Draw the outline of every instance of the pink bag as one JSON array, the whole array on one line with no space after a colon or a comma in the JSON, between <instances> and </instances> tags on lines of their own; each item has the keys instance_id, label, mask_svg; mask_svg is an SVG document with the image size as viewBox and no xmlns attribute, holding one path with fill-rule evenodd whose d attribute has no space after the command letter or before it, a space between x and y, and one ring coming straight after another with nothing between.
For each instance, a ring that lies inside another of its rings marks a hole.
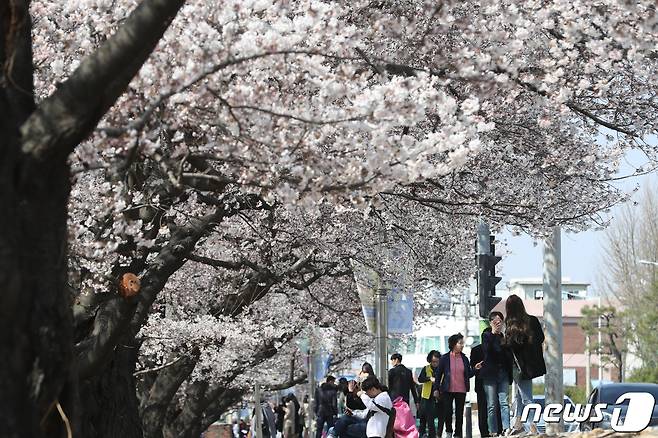
<instances>
[{"instance_id":1,"label":"pink bag","mask_svg":"<svg viewBox=\"0 0 658 438\"><path fill-rule=\"evenodd\" d=\"M416 423L409 406L400 395L392 402L396 413L394 427L395 438L419 438L419 433L416 427Z\"/></svg>"}]
</instances>

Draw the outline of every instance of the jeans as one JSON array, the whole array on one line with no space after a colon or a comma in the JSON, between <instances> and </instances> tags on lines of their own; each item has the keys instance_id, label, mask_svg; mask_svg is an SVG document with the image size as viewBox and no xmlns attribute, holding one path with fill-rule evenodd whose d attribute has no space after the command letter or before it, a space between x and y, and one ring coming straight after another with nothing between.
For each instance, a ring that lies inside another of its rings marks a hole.
<instances>
[{"instance_id":1,"label":"jeans","mask_svg":"<svg viewBox=\"0 0 658 438\"><path fill-rule=\"evenodd\" d=\"M517 420L521 418L521 415L525 406L533 402L532 389L532 379L522 379L518 378L520 379L515 379L514 383L516 388L515 395L515 415Z\"/></svg>"},{"instance_id":2,"label":"jeans","mask_svg":"<svg viewBox=\"0 0 658 438\"><path fill-rule=\"evenodd\" d=\"M465 393L449 392L445 395L446 399L445 414L445 418L448 418L448 414L452 412L453 400L455 404L455 419L454 436L459 437L463 437L463 430L464 408L466 395ZM449 425L446 421L446 429L449 429Z\"/></svg>"},{"instance_id":3,"label":"jeans","mask_svg":"<svg viewBox=\"0 0 658 438\"><path fill-rule=\"evenodd\" d=\"M507 400L508 390L508 376L506 370L500 369L495 377L491 379L484 379L484 385L487 401L487 425L490 432L495 433L503 432L499 430L497 415L500 412L503 430L510 428L509 415L509 405Z\"/></svg>"},{"instance_id":4,"label":"jeans","mask_svg":"<svg viewBox=\"0 0 658 438\"><path fill-rule=\"evenodd\" d=\"M353 433L358 432L359 428L363 425L363 430L365 435L365 426L367 423L367 419L361 419L353 416L345 415L337 419L333 430L333 434L340 438L344 438L349 436L353 436Z\"/></svg>"},{"instance_id":5,"label":"jeans","mask_svg":"<svg viewBox=\"0 0 658 438\"><path fill-rule=\"evenodd\" d=\"M318 415L316 425L316 438L321 438L322 436L323 429L326 422L328 428L333 427L335 423L335 416L330 416Z\"/></svg>"}]
</instances>

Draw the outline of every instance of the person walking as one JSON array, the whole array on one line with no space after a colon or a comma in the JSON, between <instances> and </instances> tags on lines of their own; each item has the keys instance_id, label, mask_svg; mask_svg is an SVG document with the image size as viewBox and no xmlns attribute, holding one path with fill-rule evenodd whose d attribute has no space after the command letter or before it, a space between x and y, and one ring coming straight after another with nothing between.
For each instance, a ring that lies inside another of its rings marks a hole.
<instances>
[{"instance_id":1,"label":"person walking","mask_svg":"<svg viewBox=\"0 0 658 438\"><path fill-rule=\"evenodd\" d=\"M390 360L392 367L388 372L388 382L389 394L393 402L399 395L409 406L410 398L409 396L411 392L415 405L418 405L418 396L416 386L413 377L413 373L407 367L402 364L402 356L398 352L391 355Z\"/></svg>"},{"instance_id":2,"label":"person walking","mask_svg":"<svg viewBox=\"0 0 658 438\"><path fill-rule=\"evenodd\" d=\"M296 436L297 416L297 412L295 404L291 396L287 396L285 400L286 400L285 409L284 407L285 413L283 423L283 438L295 438Z\"/></svg>"},{"instance_id":3,"label":"person walking","mask_svg":"<svg viewBox=\"0 0 658 438\"><path fill-rule=\"evenodd\" d=\"M303 429L304 424L301 418L301 407L299 402L297 398L294 393L290 393L289 396L290 400L293 402L296 415L295 430L294 436L298 438L302 436Z\"/></svg>"},{"instance_id":4,"label":"person walking","mask_svg":"<svg viewBox=\"0 0 658 438\"><path fill-rule=\"evenodd\" d=\"M265 400L261 400L261 406L260 406L262 414L260 427L261 427L262 438L276 438L277 432L275 422L275 414L269 402ZM255 409L252 414L252 421L250 430L252 438L256 436L256 427L258 427L255 420L256 418Z\"/></svg>"},{"instance_id":5,"label":"person walking","mask_svg":"<svg viewBox=\"0 0 658 438\"><path fill-rule=\"evenodd\" d=\"M510 348L513 360L512 367L513 380L515 388L515 425L510 433L515 434L523 432L524 428L521 422L521 415L524 408L527 404L532 403L532 379L546 374L546 367L543 355L543 344L545 337L540 323L537 317L528 314L521 298L513 294L507 298L505 306L506 314L504 344ZM530 429L532 433L538 432L535 424L531 422Z\"/></svg>"},{"instance_id":6,"label":"person walking","mask_svg":"<svg viewBox=\"0 0 658 438\"><path fill-rule=\"evenodd\" d=\"M309 398L308 394L305 394L303 400L303 401L300 407L300 422L302 426L302 438L307 438L307 433L305 433L308 417L310 415Z\"/></svg>"},{"instance_id":7,"label":"person walking","mask_svg":"<svg viewBox=\"0 0 658 438\"><path fill-rule=\"evenodd\" d=\"M338 389L335 383L335 378L332 376L327 376L325 383L322 384L316 394L314 410L317 418L316 427L316 438L321 438L325 423L329 429L334 426L338 412L337 403L337 395Z\"/></svg>"},{"instance_id":8,"label":"person walking","mask_svg":"<svg viewBox=\"0 0 658 438\"><path fill-rule=\"evenodd\" d=\"M434 388L441 355L439 351L433 350L428 353L427 359L428 365L422 368L417 380L422 386L420 401L422 414L419 432L424 436L428 430L427 438L439 438L443 435L444 412L439 406L439 393ZM434 424L438 418L438 427Z\"/></svg>"},{"instance_id":9,"label":"person walking","mask_svg":"<svg viewBox=\"0 0 658 438\"><path fill-rule=\"evenodd\" d=\"M448 342L450 351L442 356L440 360L434 385L444 399L444 407L446 417L448 410L452 411L453 401L455 405L454 419L455 417L454 433L453 437L458 438L462 438L463 426L465 397L470 388L470 378L476 373L474 372L482 367L482 362L477 363L472 368L466 356L462 351L464 346L464 339L463 334L459 333L449 337ZM446 422L446 428L449 426Z\"/></svg>"},{"instance_id":10,"label":"person walking","mask_svg":"<svg viewBox=\"0 0 658 438\"><path fill-rule=\"evenodd\" d=\"M510 426L509 416L508 389L512 381L512 366L508 349L504 347L503 327L504 317L501 312L495 311L489 314L490 327L483 332L482 339L484 361L483 366L479 373L482 378L486 395L487 411L487 426L492 436L506 433ZM502 423L499 427L498 419L499 415Z\"/></svg>"}]
</instances>

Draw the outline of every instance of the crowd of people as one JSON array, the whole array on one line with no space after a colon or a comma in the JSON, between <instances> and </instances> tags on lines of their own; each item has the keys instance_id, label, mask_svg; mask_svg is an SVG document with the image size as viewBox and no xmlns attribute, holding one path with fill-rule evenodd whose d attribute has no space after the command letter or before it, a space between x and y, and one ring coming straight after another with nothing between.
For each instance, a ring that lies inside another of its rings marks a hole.
<instances>
[{"instance_id":1,"label":"crowd of people","mask_svg":"<svg viewBox=\"0 0 658 438\"><path fill-rule=\"evenodd\" d=\"M366 362L355 380L339 379L329 376L316 390L313 409L316 419L315 438L327 438L443 438L463 438L464 410L466 395L470 390L470 379L475 375L475 391L477 395L479 432L482 437L513 435L526 430L520 420L523 407L532 401L532 379L544 375L546 371L542 346L544 335L538 319L528 314L519 296L512 295L506 299L506 316L496 310L489 315L489 326L482 332L480 344L471 349L470 359L464 353L464 337L460 332L448 338L449 351L444 354L434 349L427 354L427 365L422 368L418 376L402 364L402 356L397 352L390 357L391 367L388 372L388 386L383 385L375 374L372 366ZM301 407L294 394L289 394L273 413L264 413L263 438L274 438L276 432L283 438L302 438L306 418L310 414L307 397ZM515 385L515 401L511 404L508 399L510 385ZM417 423L409 408L412 398L417 408ZM515 424L510 424L510 405L515 406ZM536 433L534 425L528 423L528 428Z\"/></svg>"}]
</instances>

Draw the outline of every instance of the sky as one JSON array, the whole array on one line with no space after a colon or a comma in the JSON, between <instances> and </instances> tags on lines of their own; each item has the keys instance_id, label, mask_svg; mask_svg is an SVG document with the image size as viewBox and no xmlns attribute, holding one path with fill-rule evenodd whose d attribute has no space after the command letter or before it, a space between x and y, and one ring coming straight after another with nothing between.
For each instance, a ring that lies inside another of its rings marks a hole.
<instances>
[{"instance_id":1,"label":"sky","mask_svg":"<svg viewBox=\"0 0 658 438\"><path fill-rule=\"evenodd\" d=\"M605 231L589 231L578 233L567 233L563 231L561 240L562 250L562 278L574 281L582 281L592 283L595 289L600 270L604 268L602 248L605 243ZM543 270L542 261L543 246L541 241L536 241L527 235L515 236L507 232L495 237L503 244L497 246L497 253L503 252L503 259L497 267L497 274L503 278L500 285L505 289L510 279L527 278L541 278ZM633 198L638 202L645 187L658 187L658 176L653 174L624 179L619 184L619 188L630 193L637 184L640 188ZM626 157L620 168L620 174L629 174L633 167L642 162L642 154L638 151L631 151ZM611 210L611 225L614 224L614 216L620 209L620 205Z\"/></svg>"}]
</instances>

